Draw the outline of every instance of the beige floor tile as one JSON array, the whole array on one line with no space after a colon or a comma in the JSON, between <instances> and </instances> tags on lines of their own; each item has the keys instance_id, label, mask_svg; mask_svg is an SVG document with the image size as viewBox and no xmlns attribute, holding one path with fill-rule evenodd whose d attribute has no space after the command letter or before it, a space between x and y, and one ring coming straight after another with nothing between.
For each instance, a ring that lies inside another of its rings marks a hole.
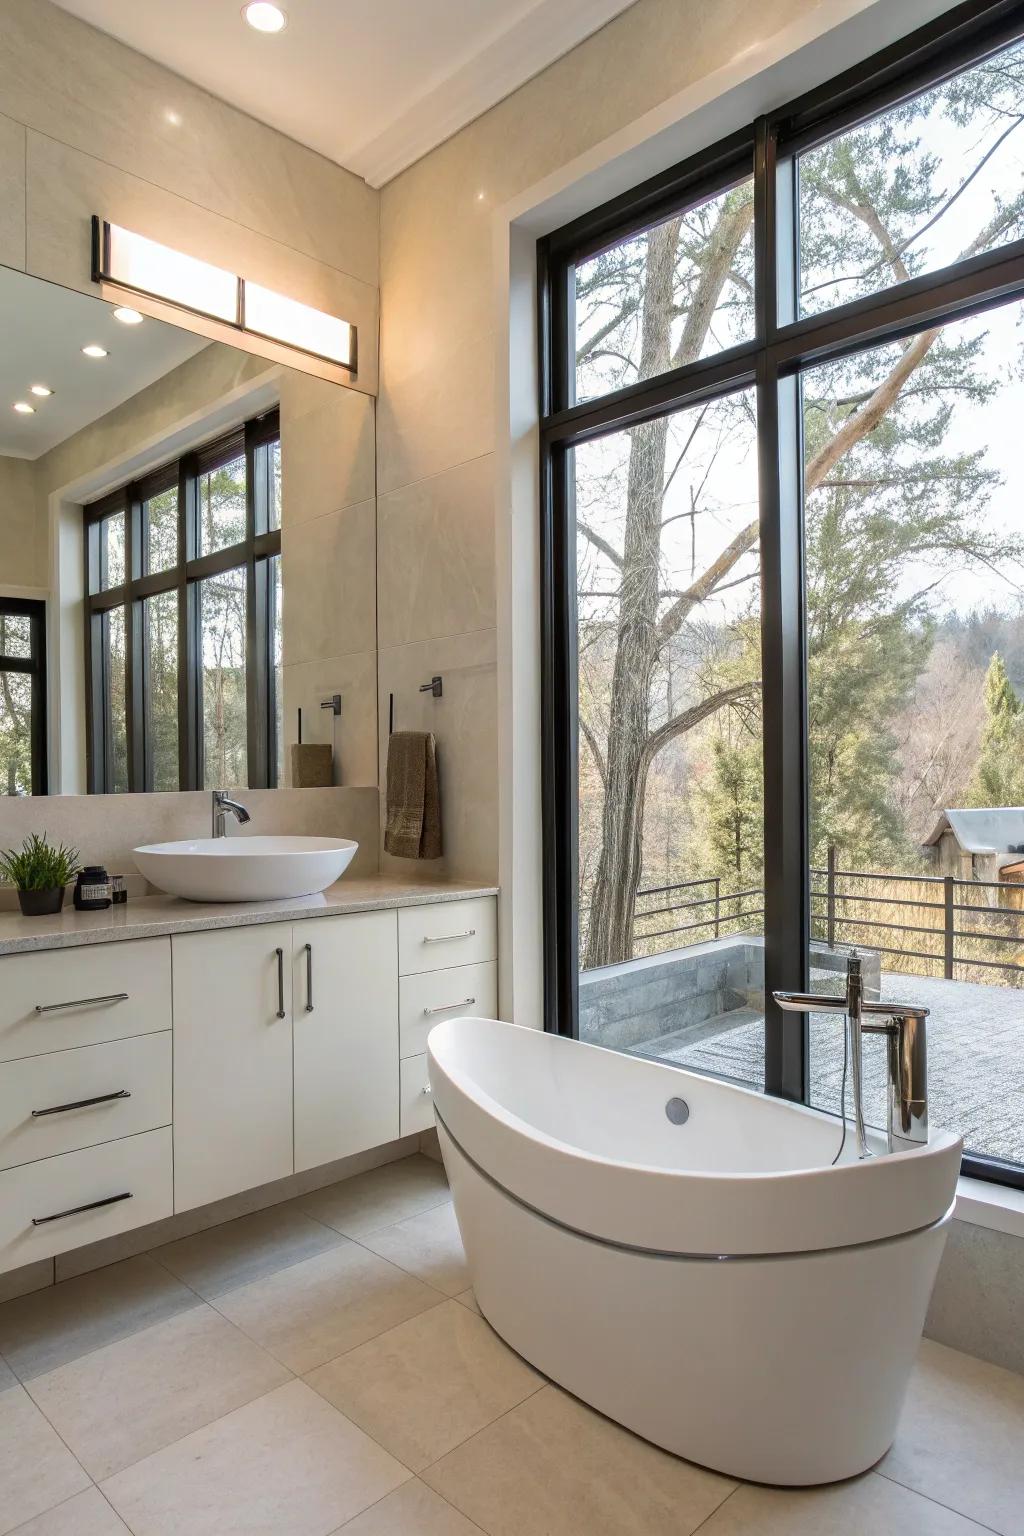
<instances>
[{"instance_id":1,"label":"beige floor tile","mask_svg":"<svg viewBox=\"0 0 1024 1536\"><path fill-rule=\"evenodd\" d=\"M105 1478L289 1380L289 1371L210 1307L202 1306L103 1348L31 1382L28 1387L35 1401L94 1479Z\"/></svg>"},{"instance_id":2,"label":"beige floor tile","mask_svg":"<svg viewBox=\"0 0 1024 1536\"><path fill-rule=\"evenodd\" d=\"M781 1489L742 1484L701 1528L700 1536L863 1536L867 1533L904 1533L908 1536L982 1536L979 1527L956 1513L873 1473L852 1481L816 1489Z\"/></svg>"},{"instance_id":3,"label":"beige floor tile","mask_svg":"<svg viewBox=\"0 0 1024 1536\"><path fill-rule=\"evenodd\" d=\"M90 1488L51 1510L40 1515L18 1528L14 1536L130 1536L127 1528L97 1488Z\"/></svg>"},{"instance_id":4,"label":"beige floor tile","mask_svg":"<svg viewBox=\"0 0 1024 1536\"><path fill-rule=\"evenodd\" d=\"M542 1378L508 1349L482 1319L450 1300L325 1365L306 1378L310 1384L401 1461L418 1472L493 1421L542 1386Z\"/></svg>"},{"instance_id":5,"label":"beige floor tile","mask_svg":"<svg viewBox=\"0 0 1024 1536\"><path fill-rule=\"evenodd\" d=\"M23 1381L41 1375L98 1348L200 1304L199 1297L149 1257L135 1257L0 1305L0 1351Z\"/></svg>"},{"instance_id":6,"label":"beige floor tile","mask_svg":"<svg viewBox=\"0 0 1024 1536\"><path fill-rule=\"evenodd\" d=\"M450 1194L443 1168L433 1160L419 1154L414 1155L324 1188L300 1199L301 1207L315 1218L350 1236L357 1236L400 1221L449 1200Z\"/></svg>"},{"instance_id":7,"label":"beige floor tile","mask_svg":"<svg viewBox=\"0 0 1024 1536\"><path fill-rule=\"evenodd\" d=\"M137 1536L327 1536L350 1518L384 1497L408 1478L409 1472L302 1382L294 1381L216 1421L104 1482L103 1492Z\"/></svg>"},{"instance_id":8,"label":"beige floor tile","mask_svg":"<svg viewBox=\"0 0 1024 1536\"><path fill-rule=\"evenodd\" d=\"M0 1533L6 1533L88 1487L91 1480L23 1389L18 1387L0 1395Z\"/></svg>"},{"instance_id":9,"label":"beige floor tile","mask_svg":"<svg viewBox=\"0 0 1024 1536\"><path fill-rule=\"evenodd\" d=\"M690 1536L735 1486L729 1480L675 1458L642 1441L554 1387L547 1386L425 1471L423 1480L492 1536L667 1536Z\"/></svg>"},{"instance_id":10,"label":"beige floor tile","mask_svg":"<svg viewBox=\"0 0 1024 1536\"><path fill-rule=\"evenodd\" d=\"M415 1478L345 1525L335 1536L480 1536L480 1529L419 1480Z\"/></svg>"},{"instance_id":11,"label":"beige floor tile","mask_svg":"<svg viewBox=\"0 0 1024 1536\"><path fill-rule=\"evenodd\" d=\"M1 1357L0 1360L0 1393L17 1385L17 1378L11 1369Z\"/></svg>"},{"instance_id":12,"label":"beige floor tile","mask_svg":"<svg viewBox=\"0 0 1024 1536\"><path fill-rule=\"evenodd\" d=\"M877 1468L882 1475L919 1492L1007 1536L1022 1536L1024 1523L1024 1377L924 1339L922 1343L894 1446Z\"/></svg>"},{"instance_id":13,"label":"beige floor tile","mask_svg":"<svg viewBox=\"0 0 1024 1536\"><path fill-rule=\"evenodd\" d=\"M216 1308L296 1373L303 1374L439 1303L439 1293L353 1242L345 1241L330 1251L221 1296L216 1301Z\"/></svg>"},{"instance_id":14,"label":"beige floor tile","mask_svg":"<svg viewBox=\"0 0 1024 1536\"><path fill-rule=\"evenodd\" d=\"M294 1202L286 1202L153 1249L153 1257L202 1296L209 1298L268 1275L337 1245L341 1237L337 1231L306 1215Z\"/></svg>"},{"instance_id":15,"label":"beige floor tile","mask_svg":"<svg viewBox=\"0 0 1024 1536\"><path fill-rule=\"evenodd\" d=\"M453 1206L449 1202L395 1224L360 1236L359 1241L377 1253L450 1296L455 1296L466 1289L470 1276Z\"/></svg>"},{"instance_id":16,"label":"beige floor tile","mask_svg":"<svg viewBox=\"0 0 1024 1536\"><path fill-rule=\"evenodd\" d=\"M482 1315L478 1304L476 1300L474 1290L470 1288L456 1296L456 1300L471 1311L478 1315Z\"/></svg>"}]
</instances>

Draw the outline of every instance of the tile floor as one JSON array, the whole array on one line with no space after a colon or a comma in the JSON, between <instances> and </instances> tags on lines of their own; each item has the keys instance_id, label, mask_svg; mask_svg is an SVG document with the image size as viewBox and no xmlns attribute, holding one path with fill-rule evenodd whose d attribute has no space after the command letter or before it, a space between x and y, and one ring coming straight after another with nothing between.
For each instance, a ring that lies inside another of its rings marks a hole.
<instances>
[{"instance_id":1,"label":"tile floor","mask_svg":"<svg viewBox=\"0 0 1024 1536\"><path fill-rule=\"evenodd\" d=\"M902 1536L1024 1536L1024 1378L925 1340L896 1446L872 1473L830 1489L794 1492L744 1485L678 1460L642 1442L548 1383L504 1346L475 1309L442 1169L426 1157L416 1156L0 1306L0 1536L369 1536L711 1536L850 1536L898 1530Z\"/></svg>"}]
</instances>

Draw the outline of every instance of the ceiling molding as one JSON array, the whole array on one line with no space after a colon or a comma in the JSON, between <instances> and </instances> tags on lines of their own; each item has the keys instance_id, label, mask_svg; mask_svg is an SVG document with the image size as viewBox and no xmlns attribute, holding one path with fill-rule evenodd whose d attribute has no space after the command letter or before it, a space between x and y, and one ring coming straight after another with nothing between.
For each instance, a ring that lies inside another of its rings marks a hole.
<instances>
[{"instance_id":1,"label":"ceiling molding","mask_svg":"<svg viewBox=\"0 0 1024 1536\"><path fill-rule=\"evenodd\" d=\"M418 98L381 133L346 155L346 167L364 178L371 187L378 188L509 95L630 6L635 0L543 0L477 54Z\"/></svg>"}]
</instances>

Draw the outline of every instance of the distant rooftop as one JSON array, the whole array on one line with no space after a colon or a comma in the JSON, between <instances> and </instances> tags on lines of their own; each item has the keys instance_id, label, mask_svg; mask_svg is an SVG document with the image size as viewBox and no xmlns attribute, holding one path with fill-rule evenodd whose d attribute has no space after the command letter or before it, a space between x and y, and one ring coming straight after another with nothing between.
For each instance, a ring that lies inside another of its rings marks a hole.
<instances>
[{"instance_id":1,"label":"distant rooftop","mask_svg":"<svg viewBox=\"0 0 1024 1536\"><path fill-rule=\"evenodd\" d=\"M932 832L925 841L925 846L932 846L938 843L947 829L952 831L963 851L974 854L1013 853L1024 849L1024 807L948 809L942 812Z\"/></svg>"}]
</instances>

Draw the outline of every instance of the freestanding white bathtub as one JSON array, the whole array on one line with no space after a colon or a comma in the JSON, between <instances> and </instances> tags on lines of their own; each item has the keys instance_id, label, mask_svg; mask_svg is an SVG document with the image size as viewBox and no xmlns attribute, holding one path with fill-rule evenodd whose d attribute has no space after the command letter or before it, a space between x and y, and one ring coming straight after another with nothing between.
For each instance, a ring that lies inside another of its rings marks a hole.
<instances>
[{"instance_id":1,"label":"freestanding white bathtub","mask_svg":"<svg viewBox=\"0 0 1024 1536\"><path fill-rule=\"evenodd\" d=\"M919 1149L858 1160L851 1135L841 1164L830 1168L841 1134L838 1119L685 1071L499 1021L465 1018L440 1023L428 1038L429 1073L442 1150L478 1304L491 1325L519 1354L578 1397L660 1447L735 1477L800 1486L846 1478L874 1464L891 1445L953 1206L962 1143L941 1130Z\"/></svg>"}]
</instances>

